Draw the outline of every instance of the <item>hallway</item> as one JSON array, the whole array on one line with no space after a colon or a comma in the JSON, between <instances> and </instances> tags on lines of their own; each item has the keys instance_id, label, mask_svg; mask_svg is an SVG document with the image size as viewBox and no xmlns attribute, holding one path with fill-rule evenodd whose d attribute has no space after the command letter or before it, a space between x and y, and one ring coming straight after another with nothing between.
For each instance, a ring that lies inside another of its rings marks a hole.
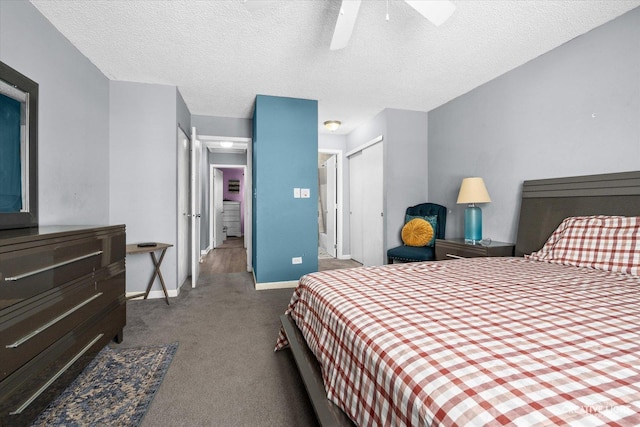
<instances>
[{"instance_id":1,"label":"hallway","mask_svg":"<svg viewBox=\"0 0 640 427\"><path fill-rule=\"evenodd\" d=\"M221 246L209 252L203 259L201 266L201 272L221 274L246 272L247 268L246 255L246 250L243 246L243 237L228 237ZM333 258L325 258L323 257L319 259L319 271L358 267L362 264L352 260L341 260Z\"/></svg>"},{"instance_id":2,"label":"hallway","mask_svg":"<svg viewBox=\"0 0 640 427\"><path fill-rule=\"evenodd\" d=\"M244 237L228 237L221 246L209 252L203 259L201 266L201 272L212 273L238 273L247 271L246 250L244 247Z\"/></svg>"}]
</instances>

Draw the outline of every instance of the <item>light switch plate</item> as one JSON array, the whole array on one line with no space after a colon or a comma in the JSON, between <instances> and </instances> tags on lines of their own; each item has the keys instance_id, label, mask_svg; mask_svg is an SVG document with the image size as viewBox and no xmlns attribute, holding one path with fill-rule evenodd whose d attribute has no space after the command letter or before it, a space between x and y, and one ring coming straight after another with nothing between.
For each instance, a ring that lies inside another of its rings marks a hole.
<instances>
[{"instance_id":1,"label":"light switch plate","mask_svg":"<svg viewBox=\"0 0 640 427\"><path fill-rule=\"evenodd\" d=\"M299 188L294 188L293 191L294 198L300 198L301 196L301 189Z\"/></svg>"}]
</instances>

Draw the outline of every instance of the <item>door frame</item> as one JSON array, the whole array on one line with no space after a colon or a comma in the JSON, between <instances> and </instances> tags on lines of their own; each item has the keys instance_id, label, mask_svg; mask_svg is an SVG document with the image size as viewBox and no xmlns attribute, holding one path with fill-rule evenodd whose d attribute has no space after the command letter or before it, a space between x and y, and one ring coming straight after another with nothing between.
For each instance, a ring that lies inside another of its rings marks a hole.
<instances>
[{"instance_id":1,"label":"door frame","mask_svg":"<svg viewBox=\"0 0 640 427\"><path fill-rule=\"evenodd\" d=\"M244 240L244 244L245 250L247 246L246 231L247 227L245 211L247 210L246 204L247 196L247 166L245 165L228 164L220 163L209 163L209 169L212 175L214 169L242 169L242 176L244 192L242 203L243 210L242 214L245 218L244 228L246 232L242 234L242 239ZM213 215L211 215L210 227L213 227ZM213 197L213 188L211 188L211 194ZM213 199L211 199L212 206L213 208ZM211 238L212 234L213 233L209 233ZM224 195L224 188L222 193Z\"/></svg>"},{"instance_id":2,"label":"door frame","mask_svg":"<svg viewBox=\"0 0 640 427\"><path fill-rule=\"evenodd\" d=\"M236 137L213 135L199 135L200 139L207 145L207 142L218 141L229 141L242 143L247 145L245 153L245 164L238 165L234 164L206 163L210 166L220 168L244 168L244 204L245 208L244 217L245 221L244 226L244 245L247 255L247 271L252 273L252 200L253 189L252 180L252 138L248 137Z\"/></svg>"},{"instance_id":3,"label":"door frame","mask_svg":"<svg viewBox=\"0 0 640 427\"><path fill-rule=\"evenodd\" d=\"M209 188L210 192L209 197L210 204L209 208L210 212L209 221L209 249L212 250L217 247L216 240L216 231L215 223L217 218L215 207L215 184L216 180L215 173L215 169L221 169L210 164L209 171L210 181ZM221 187L224 194L224 178ZM218 220L222 220L221 218Z\"/></svg>"},{"instance_id":4,"label":"door frame","mask_svg":"<svg viewBox=\"0 0 640 427\"><path fill-rule=\"evenodd\" d=\"M251 196L253 192L251 179L248 175L250 170L247 165L211 163L210 165L211 171L213 168L222 169L243 169L243 186L244 190L243 199L243 208L244 224L243 243L247 256L247 271L252 272L252 260L250 259L252 247L251 231L252 222ZM249 153L248 149L246 154L248 162Z\"/></svg>"},{"instance_id":5,"label":"door frame","mask_svg":"<svg viewBox=\"0 0 640 427\"><path fill-rule=\"evenodd\" d=\"M191 149L190 156L190 204L191 226L191 287L196 288L199 276L201 253L201 240L202 200L202 158L203 154L201 141L198 139L198 135L196 127L192 125L191 132L191 138L190 145Z\"/></svg>"},{"instance_id":6,"label":"door frame","mask_svg":"<svg viewBox=\"0 0 640 427\"><path fill-rule=\"evenodd\" d=\"M343 150L337 149L333 149L319 148L317 152L322 153L331 154L336 156L337 170L336 178L337 194L336 196L337 202L336 240L337 244L336 253L338 259L350 259L350 256L343 253L343 215L344 199L343 192L344 194L343 163L344 161Z\"/></svg>"}]
</instances>

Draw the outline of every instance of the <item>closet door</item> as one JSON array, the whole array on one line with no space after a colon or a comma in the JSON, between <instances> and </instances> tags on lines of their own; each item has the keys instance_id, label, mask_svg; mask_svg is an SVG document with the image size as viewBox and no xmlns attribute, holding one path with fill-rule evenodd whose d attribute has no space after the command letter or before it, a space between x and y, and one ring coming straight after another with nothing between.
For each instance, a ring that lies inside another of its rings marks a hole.
<instances>
[{"instance_id":1,"label":"closet door","mask_svg":"<svg viewBox=\"0 0 640 427\"><path fill-rule=\"evenodd\" d=\"M363 201L364 197L363 190L365 186L364 175L364 160L363 151L352 155L349 159L350 193L350 246L351 258L359 262L364 264L363 251Z\"/></svg>"},{"instance_id":2,"label":"closet door","mask_svg":"<svg viewBox=\"0 0 640 427\"><path fill-rule=\"evenodd\" d=\"M363 256L365 265L384 265L383 231L384 227L383 222L383 158L382 141L364 150L364 166L365 170L364 175L365 179L363 209Z\"/></svg>"},{"instance_id":3,"label":"closet door","mask_svg":"<svg viewBox=\"0 0 640 427\"><path fill-rule=\"evenodd\" d=\"M383 149L382 142L378 142L349 157L350 173L350 233L351 257L367 266L384 264L383 230L384 226L383 209Z\"/></svg>"}]
</instances>

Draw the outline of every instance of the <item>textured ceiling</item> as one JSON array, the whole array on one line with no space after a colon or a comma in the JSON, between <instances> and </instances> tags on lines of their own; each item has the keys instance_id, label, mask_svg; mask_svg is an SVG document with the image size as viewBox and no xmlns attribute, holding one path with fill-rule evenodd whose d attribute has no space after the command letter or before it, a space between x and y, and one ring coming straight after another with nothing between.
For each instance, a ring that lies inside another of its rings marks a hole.
<instances>
[{"instance_id":1,"label":"textured ceiling","mask_svg":"<svg viewBox=\"0 0 640 427\"><path fill-rule=\"evenodd\" d=\"M480 1L453 0L457 7L452 17L437 28L401 0L389 0L390 21L385 20L387 2L366 0L362 3L349 45L344 50L330 51L329 47L340 4L339 0L315 1L272 1L260 0L210 1L32 0L33 5L110 79L174 85L179 88L192 114L247 118L251 116L255 94L262 94L319 100L319 123L331 119L342 120L343 126L335 133L347 133L385 108L393 108L428 111L640 5L640 0Z\"/></svg>"}]
</instances>

